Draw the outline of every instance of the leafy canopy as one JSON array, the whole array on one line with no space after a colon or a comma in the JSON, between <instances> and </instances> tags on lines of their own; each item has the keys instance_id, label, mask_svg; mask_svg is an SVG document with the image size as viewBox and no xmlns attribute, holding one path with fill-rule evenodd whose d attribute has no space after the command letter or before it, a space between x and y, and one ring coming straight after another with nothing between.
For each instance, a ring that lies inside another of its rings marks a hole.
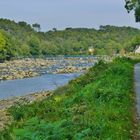
<instances>
[{"instance_id":1,"label":"leafy canopy","mask_svg":"<svg viewBox=\"0 0 140 140\"><path fill-rule=\"evenodd\" d=\"M125 0L126 3L125 8L129 11L127 12L134 11L135 13L135 18L136 22L140 22L140 0Z\"/></svg>"}]
</instances>

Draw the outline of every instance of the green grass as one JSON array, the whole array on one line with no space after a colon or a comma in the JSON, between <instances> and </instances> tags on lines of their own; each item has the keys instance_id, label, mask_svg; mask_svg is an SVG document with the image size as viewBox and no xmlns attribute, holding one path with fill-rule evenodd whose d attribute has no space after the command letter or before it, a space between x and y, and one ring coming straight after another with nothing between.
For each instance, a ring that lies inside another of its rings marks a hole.
<instances>
[{"instance_id":1,"label":"green grass","mask_svg":"<svg viewBox=\"0 0 140 140\"><path fill-rule=\"evenodd\" d=\"M133 91L133 68L135 62L129 59L125 58L118 58L111 63L107 64L103 62L99 62L96 66L90 69L88 73L76 79L71 81L68 85L60 88L55 91L53 96L40 102L36 102L32 104L28 105L18 105L13 107L9 109L9 111L15 120L11 126L5 132L1 133L1 139L6 140L14 139L19 140L128 140L132 139L133 130L134 130L133 118L135 114L134 109L134 105L135 95Z\"/></svg>"}]
</instances>

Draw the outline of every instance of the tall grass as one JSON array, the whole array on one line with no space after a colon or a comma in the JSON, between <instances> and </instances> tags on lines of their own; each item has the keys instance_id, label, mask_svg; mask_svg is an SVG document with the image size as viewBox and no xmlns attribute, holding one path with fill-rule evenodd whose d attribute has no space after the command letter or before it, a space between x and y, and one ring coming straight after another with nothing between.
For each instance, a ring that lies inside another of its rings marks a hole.
<instances>
[{"instance_id":1,"label":"tall grass","mask_svg":"<svg viewBox=\"0 0 140 140\"><path fill-rule=\"evenodd\" d=\"M132 139L133 129L133 113L134 103L133 80L133 71L134 61L126 58L117 58L111 63L107 64L103 62L99 62L96 66L90 69L88 73L76 79L71 81L68 85L60 88L55 91L53 96L48 99L28 105L19 105L11 107L9 111L14 118L15 121L13 123L5 132L1 133L1 139L6 140L14 139L19 140L128 140Z\"/></svg>"}]
</instances>

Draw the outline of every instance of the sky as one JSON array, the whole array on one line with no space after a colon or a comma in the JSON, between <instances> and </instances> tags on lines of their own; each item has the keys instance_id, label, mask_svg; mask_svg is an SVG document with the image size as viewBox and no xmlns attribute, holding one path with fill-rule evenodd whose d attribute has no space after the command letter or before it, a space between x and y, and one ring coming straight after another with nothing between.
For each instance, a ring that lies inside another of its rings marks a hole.
<instances>
[{"instance_id":1,"label":"sky","mask_svg":"<svg viewBox=\"0 0 140 140\"><path fill-rule=\"evenodd\" d=\"M126 26L130 26L140 28L140 23L135 23L135 21L133 13L129 14L127 12L125 8L124 9L125 0L0 0L0 18L7 18L16 21L16 22L21 21L26 21L26 22L31 24L35 23L39 23L41 25L42 31L46 31L50 30L55 27L56 28L61 30L66 28L69 27L77 28L78 27L97 28L101 25L105 25Z\"/></svg>"}]
</instances>

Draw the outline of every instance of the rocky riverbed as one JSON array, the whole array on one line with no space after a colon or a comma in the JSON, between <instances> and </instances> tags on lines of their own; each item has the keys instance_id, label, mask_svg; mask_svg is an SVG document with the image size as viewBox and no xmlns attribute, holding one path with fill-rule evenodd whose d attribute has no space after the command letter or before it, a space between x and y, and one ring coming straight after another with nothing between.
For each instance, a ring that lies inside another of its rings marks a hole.
<instances>
[{"instance_id":1,"label":"rocky riverbed","mask_svg":"<svg viewBox=\"0 0 140 140\"><path fill-rule=\"evenodd\" d=\"M70 57L66 58L62 57L47 57L49 58L41 59L33 59L29 58L17 60L9 61L5 61L4 63L0 63L0 80L6 80L19 79L31 77L38 76L43 74L52 73L73 73L82 72L92 67L97 60L93 57Z\"/></svg>"}]
</instances>

